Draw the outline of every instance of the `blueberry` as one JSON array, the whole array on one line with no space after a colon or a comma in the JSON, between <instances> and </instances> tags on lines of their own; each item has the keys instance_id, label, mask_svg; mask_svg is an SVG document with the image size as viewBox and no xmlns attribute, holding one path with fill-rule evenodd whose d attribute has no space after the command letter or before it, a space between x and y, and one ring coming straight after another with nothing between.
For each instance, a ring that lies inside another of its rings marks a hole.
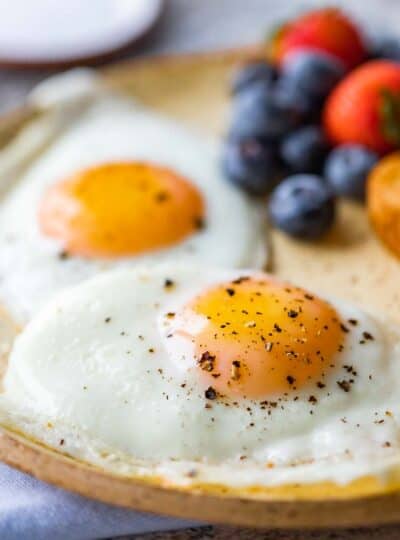
<instances>
[{"instance_id":1,"label":"blueberry","mask_svg":"<svg viewBox=\"0 0 400 540\"><path fill-rule=\"evenodd\" d=\"M338 195L351 198L362 201L365 197L366 180L369 172L379 159L377 154L360 145L352 144L347 144L338 147L333 150L328 157L325 164L324 173L326 179L334 192Z\"/></svg>"},{"instance_id":2,"label":"blueberry","mask_svg":"<svg viewBox=\"0 0 400 540\"><path fill-rule=\"evenodd\" d=\"M308 52L299 52L288 55L282 66L282 76L287 82L287 84L291 84L317 100L324 99L333 88L345 74L345 69L342 63L326 53L310 51Z\"/></svg>"},{"instance_id":3,"label":"blueberry","mask_svg":"<svg viewBox=\"0 0 400 540\"><path fill-rule=\"evenodd\" d=\"M386 37L377 40L373 45L371 53L372 58L379 58L386 59L394 61L400 61L400 40L394 37Z\"/></svg>"},{"instance_id":4,"label":"blueberry","mask_svg":"<svg viewBox=\"0 0 400 540\"><path fill-rule=\"evenodd\" d=\"M285 104L281 103L273 89L267 89L260 83L255 83L239 94L234 103L232 124L230 134L235 137L260 137L275 141L279 139L297 125L299 120L297 114Z\"/></svg>"},{"instance_id":5,"label":"blueberry","mask_svg":"<svg viewBox=\"0 0 400 540\"><path fill-rule=\"evenodd\" d=\"M281 156L284 162L293 172L318 173L322 171L325 158L329 150L329 145L323 131L320 127L311 125L299 129L289 134L283 141L281 145Z\"/></svg>"},{"instance_id":6,"label":"blueberry","mask_svg":"<svg viewBox=\"0 0 400 540\"><path fill-rule=\"evenodd\" d=\"M335 201L331 191L320 176L300 174L288 177L277 186L271 196L269 203L269 217L275 227L294 237L305 240L310 240L320 238L332 226L335 214Z\"/></svg>"},{"instance_id":7,"label":"blueberry","mask_svg":"<svg viewBox=\"0 0 400 540\"><path fill-rule=\"evenodd\" d=\"M258 61L253 61L247 64L234 74L231 85L231 90L233 94L237 94L255 83L262 83L267 88L271 86L277 77L277 72L275 68L265 61L257 60Z\"/></svg>"},{"instance_id":8,"label":"blueberry","mask_svg":"<svg viewBox=\"0 0 400 540\"><path fill-rule=\"evenodd\" d=\"M292 81L283 77L278 80L274 87L274 91L276 100L283 107L292 112L292 115L300 121L297 123L319 122L322 110L323 103L323 99L318 99L308 94L300 88Z\"/></svg>"},{"instance_id":9,"label":"blueberry","mask_svg":"<svg viewBox=\"0 0 400 540\"><path fill-rule=\"evenodd\" d=\"M231 182L252 195L264 195L269 192L276 184L279 178L280 172L280 166L276 148L267 142L254 137L239 139L228 139L225 143L223 151L222 165L224 174Z\"/></svg>"}]
</instances>

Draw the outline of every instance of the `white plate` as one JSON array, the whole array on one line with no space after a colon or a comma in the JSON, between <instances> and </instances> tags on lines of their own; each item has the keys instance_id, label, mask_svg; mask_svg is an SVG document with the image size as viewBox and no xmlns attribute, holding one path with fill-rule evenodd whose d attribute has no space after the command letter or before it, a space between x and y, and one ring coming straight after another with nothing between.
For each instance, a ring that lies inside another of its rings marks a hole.
<instances>
[{"instance_id":1,"label":"white plate","mask_svg":"<svg viewBox=\"0 0 400 540\"><path fill-rule=\"evenodd\" d=\"M121 49L145 34L154 24L162 9L163 0L0 0L0 63L20 65L63 64L99 58Z\"/></svg>"}]
</instances>

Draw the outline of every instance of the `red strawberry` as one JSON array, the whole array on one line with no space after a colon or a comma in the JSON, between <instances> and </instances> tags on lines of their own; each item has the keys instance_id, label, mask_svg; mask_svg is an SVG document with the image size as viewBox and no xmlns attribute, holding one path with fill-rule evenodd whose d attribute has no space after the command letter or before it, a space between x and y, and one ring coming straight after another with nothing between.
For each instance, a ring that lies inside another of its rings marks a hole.
<instances>
[{"instance_id":1,"label":"red strawberry","mask_svg":"<svg viewBox=\"0 0 400 540\"><path fill-rule=\"evenodd\" d=\"M279 64L287 54L299 49L316 49L330 54L341 60L347 68L351 68L360 63L366 57L366 49L361 34L355 25L339 10L335 8L326 8L308 12L297 19L285 24L274 33L269 45L269 54Z\"/></svg>"},{"instance_id":2,"label":"red strawberry","mask_svg":"<svg viewBox=\"0 0 400 540\"><path fill-rule=\"evenodd\" d=\"M359 143L379 153L384 153L400 145L400 64L391 61L375 60L364 64L345 77L336 87L327 99L323 113L323 120L326 132L333 143Z\"/></svg>"}]
</instances>

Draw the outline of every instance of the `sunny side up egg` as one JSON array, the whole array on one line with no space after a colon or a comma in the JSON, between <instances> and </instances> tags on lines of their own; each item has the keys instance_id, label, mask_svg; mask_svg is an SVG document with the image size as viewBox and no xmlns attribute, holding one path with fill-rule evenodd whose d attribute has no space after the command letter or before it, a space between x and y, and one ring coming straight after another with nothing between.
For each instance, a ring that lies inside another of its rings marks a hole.
<instances>
[{"instance_id":1,"label":"sunny side up egg","mask_svg":"<svg viewBox=\"0 0 400 540\"><path fill-rule=\"evenodd\" d=\"M360 310L336 300L329 301L261 272L164 265L150 269L120 270L102 274L61 294L37 316L17 339L9 361L1 410L9 413L8 423L71 455L116 471L158 475L176 483L204 482L235 486L270 485L328 480L345 483L360 475L374 473L398 461L399 443L398 363L400 335Z\"/></svg>"},{"instance_id":2,"label":"sunny side up egg","mask_svg":"<svg viewBox=\"0 0 400 540\"><path fill-rule=\"evenodd\" d=\"M25 322L56 292L106 269L153 261L190 259L228 267L264 267L267 259L266 215L260 203L251 200L224 180L220 172L218 142L205 138L126 99L104 92L92 98L91 103L28 168L11 186L0 200L0 300L18 322Z\"/></svg>"}]
</instances>

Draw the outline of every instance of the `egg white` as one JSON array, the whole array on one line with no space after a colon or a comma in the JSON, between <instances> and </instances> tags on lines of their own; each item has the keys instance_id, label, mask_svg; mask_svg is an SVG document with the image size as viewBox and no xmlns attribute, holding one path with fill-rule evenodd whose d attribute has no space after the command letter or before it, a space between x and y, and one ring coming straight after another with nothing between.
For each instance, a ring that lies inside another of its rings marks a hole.
<instances>
[{"instance_id":1,"label":"egg white","mask_svg":"<svg viewBox=\"0 0 400 540\"><path fill-rule=\"evenodd\" d=\"M175 311L208 286L239 277L244 271L164 265L158 267L115 271L98 276L61 294L36 317L16 340L5 381L5 393L1 400L2 421L17 426L48 444L77 457L117 471L159 474L176 483L191 483L196 470L196 481L234 486L273 485L291 482L312 482L329 479L345 484L360 475L381 473L398 462L400 440L398 395L400 335L360 310L337 300L331 302L343 320L356 319L359 324L349 327L342 352L336 358L338 369L324 380L326 388L313 387L297 392L298 400L282 397L273 408L262 408L255 400L241 399L235 407L215 399L209 409L195 363L185 362L167 345L168 327L165 323L165 313ZM345 392L337 382L354 376L351 391ZM166 278L174 282L173 288L165 287ZM364 332L371 334L374 339L364 341ZM317 404L310 403L310 394L317 398Z\"/></svg>"},{"instance_id":2,"label":"egg white","mask_svg":"<svg viewBox=\"0 0 400 540\"><path fill-rule=\"evenodd\" d=\"M140 107L131 100L102 92L97 95L76 120L71 122L47 150L43 152L11 186L0 200L0 300L17 320L24 323L56 292L69 285L73 285L106 269L131 266L142 262L185 259L229 267L264 267L267 261L266 213L262 205L249 199L221 176L219 162L219 143L215 140L209 139L155 113ZM45 236L39 229L37 216L39 203L46 188L80 170L95 164L129 159L146 161L168 167L185 177L198 187L204 198L206 209L206 227L178 244L133 257L118 258L111 260L80 258L72 254L66 259L59 256L63 249L62 242Z\"/></svg>"}]
</instances>

